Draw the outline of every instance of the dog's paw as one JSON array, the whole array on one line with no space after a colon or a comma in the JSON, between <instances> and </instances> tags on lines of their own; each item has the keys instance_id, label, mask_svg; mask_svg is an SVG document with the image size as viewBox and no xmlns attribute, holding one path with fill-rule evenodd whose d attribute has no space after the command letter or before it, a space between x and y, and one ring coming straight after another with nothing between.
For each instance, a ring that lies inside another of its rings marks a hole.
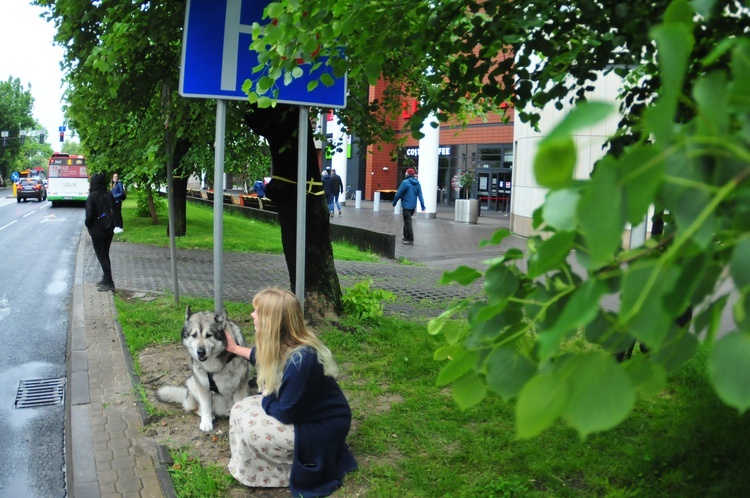
<instances>
[{"instance_id":1,"label":"dog's paw","mask_svg":"<svg viewBox=\"0 0 750 498\"><path fill-rule=\"evenodd\" d=\"M200 429L203 431L208 432L213 430L213 422L211 419L205 420L207 419L202 419L200 425Z\"/></svg>"}]
</instances>

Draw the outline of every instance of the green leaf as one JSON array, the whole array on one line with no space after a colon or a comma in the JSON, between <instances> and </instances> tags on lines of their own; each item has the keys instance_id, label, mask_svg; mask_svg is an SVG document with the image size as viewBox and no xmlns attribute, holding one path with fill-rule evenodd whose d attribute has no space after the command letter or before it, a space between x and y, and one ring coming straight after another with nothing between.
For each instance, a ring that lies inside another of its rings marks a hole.
<instances>
[{"instance_id":1,"label":"green leaf","mask_svg":"<svg viewBox=\"0 0 750 498\"><path fill-rule=\"evenodd\" d=\"M431 335L437 335L442 329L445 323L444 319L433 318L428 321L427 332Z\"/></svg>"},{"instance_id":2,"label":"green leaf","mask_svg":"<svg viewBox=\"0 0 750 498\"><path fill-rule=\"evenodd\" d=\"M433 359L436 361L443 361L448 360L459 354L463 348L460 344L455 344L453 345L448 345L437 349L433 355Z\"/></svg>"},{"instance_id":3,"label":"green leaf","mask_svg":"<svg viewBox=\"0 0 750 498\"><path fill-rule=\"evenodd\" d=\"M610 353L618 353L626 350L636 339L621 328L616 327L616 319L614 314L609 312L600 311L596 318L585 327L585 338L589 341L600 346Z\"/></svg>"},{"instance_id":4,"label":"green leaf","mask_svg":"<svg viewBox=\"0 0 750 498\"><path fill-rule=\"evenodd\" d=\"M503 264L499 264L491 267L486 270L484 288L486 293L491 303L496 303L506 299L515 293L519 286L519 281L515 274L507 267Z\"/></svg>"},{"instance_id":5,"label":"green leaf","mask_svg":"<svg viewBox=\"0 0 750 498\"><path fill-rule=\"evenodd\" d=\"M278 18L284 11L284 7L282 3L277 2L273 2L268 4L265 10L265 14L272 19Z\"/></svg>"},{"instance_id":6,"label":"green leaf","mask_svg":"<svg viewBox=\"0 0 750 498\"><path fill-rule=\"evenodd\" d=\"M717 341L709 357L708 371L711 382L719 397L727 404L738 409L743 414L750 406L750 335L746 332L734 332Z\"/></svg>"},{"instance_id":7,"label":"green leaf","mask_svg":"<svg viewBox=\"0 0 750 498\"><path fill-rule=\"evenodd\" d=\"M714 72L698 79L693 88L693 95L698 106L697 133L706 136L725 136L729 127L729 116L727 86L725 72Z\"/></svg>"},{"instance_id":8,"label":"green leaf","mask_svg":"<svg viewBox=\"0 0 750 498\"><path fill-rule=\"evenodd\" d=\"M590 101L577 104L563 119L542 142L541 146L547 141L553 141L565 138L584 128L590 127L600 122L612 114L615 109L613 104L605 102Z\"/></svg>"},{"instance_id":9,"label":"green leaf","mask_svg":"<svg viewBox=\"0 0 750 498\"><path fill-rule=\"evenodd\" d=\"M691 29L693 22L692 20L695 12L688 2L685 0L671 0L664 15L664 23L677 23L682 24Z\"/></svg>"},{"instance_id":10,"label":"green leaf","mask_svg":"<svg viewBox=\"0 0 750 498\"><path fill-rule=\"evenodd\" d=\"M569 137L561 137L553 140L548 139L543 141L540 145L536 156L534 159L534 172L537 182L542 186L551 189L559 189L564 188L571 184L576 162L576 148L573 140Z\"/></svg>"},{"instance_id":11,"label":"green leaf","mask_svg":"<svg viewBox=\"0 0 750 498\"><path fill-rule=\"evenodd\" d=\"M623 279L619 324L625 327L631 335L641 340L651 348L658 349L667 336L669 329L672 324L672 318L664 306L665 295L672 291L676 276L674 271L665 271L651 262L650 263L635 265L626 272Z\"/></svg>"},{"instance_id":12,"label":"green leaf","mask_svg":"<svg viewBox=\"0 0 750 498\"><path fill-rule=\"evenodd\" d=\"M666 118L673 119L677 108L677 103L681 93L684 79L687 69L688 61L694 45L694 39L690 29L684 24L672 23L658 26L652 29L650 33L651 38L656 42L658 50L657 55L661 69L662 87L663 91L661 97L666 105Z\"/></svg>"},{"instance_id":13,"label":"green leaf","mask_svg":"<svg viewBox=\"0 0 750 498\"><path fill-rule=\"evenodd\" d=\"M595 269L611 262L615 254L622 245L622 233L625 222L625 211L622 205L622 192L617 182L617 171L610 162L602 161L598 165L578 205L577 214L580 228L584 235L590 252L590 269Z\"/></svg>"},{"instance_id":14,"label":"green leaf","mask_svg":"<svg viewBox=\"0 0 750 498\"><path fill-rule=\"evenodd\" d=\"M610 429L624 420L635 404L635 390L629 378L611 356L599 352L583 354L572 360L569 381L571 387L570 395L562 416L584 438L590 433Z\"/></svg>"},{"instance_id":15,"label":"green leaf","mask_svg":"<svg viewBox=\"0 0 750 498\"><path fill-rule=\"evenodd\" d=\"M673 323L669 327L665 342L659 349L650 353L652 361L660 363L665 368L667 372L674 372L679 368L687 361L694 356L697 349L698 342L694 335L687 332L682 328ZM648 343L645 344L650 347Z\"/></svg>"},{"instance_id":16,"label":"green leaf","mask_svg":"<svg viewBox=\"0 0 750 498\"><path fill-rule=\"evenodd\" d=\"M456 352L456 356L445 365L439 374L436 380L436 385L439 387L452 383L473 369L476 364L478 356L476 352L464 350L463 348Z\"/></svg>"},{"instance_id":17,"label":"green leaf","mask_svg":"<svg viewBox=\"0 0 750 498\"><path fill-rule=\"evenodd\" d=\"M257 104L259 108L267 108L272 106L273 101L270 97L263 96L258 99L258 103Z\"/></svg>"},{"instance_id":18,"label":"green leaf","mask_svg":"<svg viewBox=\"0 0 750 498\"><path fill-rule=\"evenodd\" d=\"M540 331L538 338L540 346L539 354L541 358L547 358L557 350L560 341L570 332L587 325L596 318L599 312L599 301L607 289L604 283L596 279L590 279L572 293L564 308L550 329Z\"/></svg>"},{"instance_id":19,"label":"green leaf","mask_svg":"<svg viewBox=\"0 0 750 498\"><path fill-rule=\"evenodd\" d=\"M628 150L617 163L618 174L624 194L626 209L626 220L636 226L642 222L652 204L662 180L664 167L661 157L661 150L657 147L640 144Z\"/></svg>"},{"instance_id":20,"label":"green leaf","mask_svg":"<svg viewBox=\"0 0 750 498\"><path fill-rule=\"evenodd\" d=\"M512 233L506 229L499 229L494 232L490 240L481 240L479 244L479 248L484 247L489 244L498 245L507 237Z\"/></svg>"},{"instance_id":21,"label":"green leaf","mask_svg":"<svg viewBox=\"0 0 750 498\"><path fill-rule=\"evenodd\" d=\"M736 289L740 291L747 291L750 286L750 237L744 237L736 244L733 250L729 267L730 272L735 284Z\"/></svg>"},{"instance_id":22,"label":"green leaf","mask_svg":"<svg viewBox=\"0 0 750 498\"><path fill-rule=\"evenodd\" d=\"M465 328L456 321L451 320L446 322L442 330L448 344L452 345L458 343L465 335Z\"/></svg>"},{"instance_id":23,"label":"green leaf","mask_svg":"<svg viewBox=\"0 0 750 498\"><path fill-rule=\"evenodd\" d=\"M304 74L304 72L302 68L298 66L297 66L293 68L291 72L293 77L296 79L297 78L301 78Z\"/></svg>"},{"instance_id":24,"label":"green leaf","mask_svg":"<svg viewBox=\"0 0 750 498\"><path fill-rule=\"evenodd\" d=\"M577 206L580 199L580 194L577 190L569 189L564 189L550 192L543 206L543 220L550 226L559 231L575 231L576 227L576 219L575 215Z\"/></svg>"},{"instance_id":25,"label":"green leaf","mask_svg":"<svg viewBox=\"0 0 750 498\"><path fill-rule=\"evenodd\" d=\"M623 363L624 368L626 373L641 396L645 399L649 399L654 397L664 390L667 383L667 376L666 369L659 363L649 361L647 357L640 355L634 357Z\"/></svg>"},{"instance_id":26,"label":"green leaf","mask_svg":"<svg viewBox=\"0 0 750 498\"><path fill-rule=\"evenodd\" d=\"M486 361L487 372L486 381L490 389L502 396L506 401L517 396L525 384L533 377L536 372L536 365L527 358L508 348L496 348L489 356Z\"/></svg>"},{"instance_id":27,"label":"green leaf","mask_svg":"<svg viewBox=\"0 0 750 498\"><path fill-rule=\"evenodd\" d=\"M570 387L562 376L555 376L546 374L537 376L528 381L521 390L516 407L516 430L519 438L532 438L538 435L553 423L563 412L570 396Z\"/></svg>"},{"instance_id":28,"label":"green leaf","mask_svg":"<svg viewBox=\"0 0 750 498\"><path fill-rule=\"evenodd\" d=\"M375 85L378 81L382 72L382 68L381 64L374 62L370 62L365 65L365 73L368 79L369 85Z\"/></svg>"},{"instance_id":29,"label":"green leaf","mask_svg":"<svg viewBox=\"0 0 750 498\"><path fill-rule=\"evenodd\" d=\"M329 87L333 86L335 82L334 81L333 77L328 73L323 73L320 78L321 83L325 86Z\"/></svg>"},{"instance_id":30,"label":"green leaf","mask_svg":"<svg viewBox=\"0 0 750 498\"><path fill-rule=\"evenodd\" d=\"M262 94L268 92L275 84L275 80L268 76L263 76L256 82L256 93Z\"/></svg>"},{"instance_id":31,"label":"green leaf","mask_svg":"<svg viewBox=\"0 0 750 498\"><path fill-rule=\"evenodd\" d=\"M528 260L528 274L530 278L535 278L551 270L558 268L566 259L570 255L576 236L576 232L559 232L541 243L530 254Z\"/></svg>"},{"instance_id":32,"label":"green leaf","mask_svg":"<svg viewBox=\"0 0 750 498\"><path fill-rule=\"evenodd\" d=\"M439 283L441 285L445 285L455 281L462 285L468 285L483 275L476 269L461 265L456 270L444 272Z\"/></svg>"},{"instance_id":33,"label":"green leaf","mask_svg":"<svg viewBox=\"0 0 750 498\"><path fill-rule=\"evenodd\" d=\"M309 82L307 86L307 91L310 92L314 90L318 86L319 82L318 80L313 80Z\"/></svg>"},{"instance_id":34,"label":"green leaf","mask_svg":"<svg viewBox=\"0 0 750 498\"><path fill-rule=\"evenodd\" d=\"M454 383L452 393L453 398L461 409L465 410L479 404L485 398L487 390L486 386L482 378L474 372L469 372Z\"/></svg>"}]
</instances>

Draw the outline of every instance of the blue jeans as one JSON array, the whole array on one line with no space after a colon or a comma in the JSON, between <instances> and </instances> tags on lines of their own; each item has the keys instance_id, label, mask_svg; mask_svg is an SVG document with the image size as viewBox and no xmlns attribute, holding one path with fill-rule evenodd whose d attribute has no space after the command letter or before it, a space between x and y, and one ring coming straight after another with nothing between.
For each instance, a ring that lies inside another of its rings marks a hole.
<instances>
[{"instance_id":1,"label":"blue jeans","mask_svg":"<svg viewBox=\"0 0 750 498\"><path fill-rule=\"evenodd\" d=\"M334 197L334 201L338 211L341 211L341 207L339 203L339 194L335 194ZM332 211L332 207L331 205L331 209Z\"/></svg>"}]
</instances>

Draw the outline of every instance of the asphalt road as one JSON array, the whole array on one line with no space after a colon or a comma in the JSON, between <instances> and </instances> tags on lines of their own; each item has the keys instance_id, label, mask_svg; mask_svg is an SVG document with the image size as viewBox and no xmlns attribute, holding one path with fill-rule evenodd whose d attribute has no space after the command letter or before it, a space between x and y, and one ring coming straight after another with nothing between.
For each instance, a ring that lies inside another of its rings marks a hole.
<instances>
[{"instance_id":1,"label":"asphalt road","mask_svg":"<svg viewBox=\"0 0 750 498\"><path fill-rule=\"evenodd\" d=\"M66 383L66 351L75 260L83 219L83 207L63 207L52 209L49 202L30 201L17 203L15 199L0 195L0 320L0 466L0 497L63 497L67 495L65 469L65 403L57 404L58 385ZM44 379L52 379L40 389L45 406L16 407L19 393L30 394L34 389L32 383Z\"/></svg>"}]
</instances>

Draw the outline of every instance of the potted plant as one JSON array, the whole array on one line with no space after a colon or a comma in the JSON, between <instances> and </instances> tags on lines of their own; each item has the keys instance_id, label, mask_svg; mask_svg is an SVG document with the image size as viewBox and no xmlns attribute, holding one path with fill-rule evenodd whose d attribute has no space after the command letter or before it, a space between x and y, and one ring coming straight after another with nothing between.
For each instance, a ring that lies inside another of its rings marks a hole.
<instances>
[{"instance_id":1,"label":"potted plant","mask_svg":"<svg viewBox=\"0 0 750 498\"><path fill-rule=\"evenodd\" d=\"M471 191L475 178L473 174L469 171L465 171L459 178L459 186L464 189L464 199L469 199L470 197Z\"/></svg>"},{"instance_id":2,"label":"potted plant","mask_svg":"<svg viewBox=\"0 0 750 498\"><path fill-rule=\"evenodd\" d=\"M475 181L474 173L467 170L459 177L458 185L464 190L464 199L456 199L455 204L455 221L465 223L477 223L479 215L479 200L470 198L473 185Z\"/></svg>"}]
</instances>

